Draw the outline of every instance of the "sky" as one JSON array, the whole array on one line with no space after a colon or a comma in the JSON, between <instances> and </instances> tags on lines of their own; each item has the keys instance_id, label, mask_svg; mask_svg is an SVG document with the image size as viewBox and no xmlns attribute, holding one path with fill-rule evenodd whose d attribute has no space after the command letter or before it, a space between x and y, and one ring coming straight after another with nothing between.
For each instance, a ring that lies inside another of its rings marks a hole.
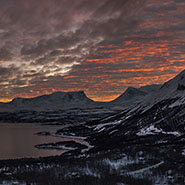
<instances>
[{"instance_id":1,"label":"sky","mask_svg":"<svg viewBox=\"0 0 185 185\"><path fill-rule=\"evenodd\" d=\"M124 92L125 89L130 86L137 87L153 84L161 84L178 74L181 71L185 69L185 0L72 0L0 0L0 101L5 102L9 101L16 97L23 97L28 98L46 94L50 94L57 91L76 91L83 90L89 98L98 101L108 101L112 100Z\"/></svg>"}]
</instances>

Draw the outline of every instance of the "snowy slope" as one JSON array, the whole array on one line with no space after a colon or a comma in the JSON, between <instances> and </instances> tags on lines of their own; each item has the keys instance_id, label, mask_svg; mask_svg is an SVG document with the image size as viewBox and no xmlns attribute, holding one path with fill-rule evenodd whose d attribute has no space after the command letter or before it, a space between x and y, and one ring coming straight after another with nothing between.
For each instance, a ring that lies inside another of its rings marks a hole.
<instances>
[{"instance_id":1,"label":"snowy slope","mask_svg":"<svg viewBox=\"0 0 185 185\"><path fill-rule=\"evenodd\" d=\"M130 144L140 144L150 146L157 145L178 144L178 146L184 146L185 142L185 75L185 71L183 71L173 79L167 82L157 91L151 95L148 95L144 101L137 106L133 108L126 109L122 112L113 116L102 119L97 122L92 122L84 124L78 127L78 129L75 127L69 128L65 130L61 130L61 135L64 131L66 134L81 135L87 137L87 142L89 142L91 146L94 146L94 151L105 150L112 148L128 146ZM83 133L80 131L83 130Z\"/></svg>"},{"instance_id":2,"label":"snowy slope","mask_svg":"<svg viewBox=\"0 0 185 185\"><path fill-rule=\"evenodd\" d=\"M159 90L152 94L149 94L144 100L141 105L143 108L144 106L146 110L147 109L151 107L157 103L163 100L172 99L177 99L177 101L176 105L185 103L185 70L184 70L174 78L163 84Z\"/></svg>"},{"instance_id":3,"label":"snowy slope","mask_svg":"<svg viewBox=\"0 0 185 185\"><path fill-rule=\"evenodd\" d=\"M145 97L144 101L136 107L126 110L118 115L103 120L96 125L93 131L96 131L93 136L90 137L89 140L91 144L98 145L99 142L104 140L104 145L108 144L109 142L115 145L120 142L123 143L127 141L131 142L139 142L140 139L146 143L155 144L159 144L168 142L172 142L173 138L184 137L185 135L185 75L185 71L182 72L172 79L162 85L159 90Z\"/></svg>"}]
</instances>

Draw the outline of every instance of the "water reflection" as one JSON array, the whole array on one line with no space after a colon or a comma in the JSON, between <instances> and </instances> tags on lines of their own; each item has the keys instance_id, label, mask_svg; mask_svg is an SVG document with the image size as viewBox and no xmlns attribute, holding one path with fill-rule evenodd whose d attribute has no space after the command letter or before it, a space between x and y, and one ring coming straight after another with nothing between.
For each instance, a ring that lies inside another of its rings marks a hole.
<instances>
[{"instance_id":1,"label":"water reflection","mask_svg":"<svg viewBox=\"0 0 185 185\"><path fill-rule=\"evenodd\" d=\"M53 150L40 150L34 147L35 145L40 144L54 142L58 142L63 140L62 138L49 136L39 136L34 134L39 132L46 131L47 131L51 133L55 133L56 130L62 128L62 126L43 126L39 124L0 124L0 149L1 147L0 154L0 159L11 159L27 157L34 157L58 155L62 154L65 151Z\"/></svg>"}]
</instances>

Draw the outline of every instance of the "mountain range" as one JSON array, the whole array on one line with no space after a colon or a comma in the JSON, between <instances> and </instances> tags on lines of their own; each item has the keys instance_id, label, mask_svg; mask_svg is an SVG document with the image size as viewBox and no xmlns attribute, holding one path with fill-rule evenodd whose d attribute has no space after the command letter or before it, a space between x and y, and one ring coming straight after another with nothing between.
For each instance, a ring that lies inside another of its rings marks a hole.
<instances>
[{"instance_id":1,"label":"mountain range","mask_svg":"<svg viewBox=\"0 0 185 185\"><path fill-rule=\"evenodd\" d=\"M33 98L16 98L11 101L12 102L6 103L1 103L0 108L1 111L18 111L22 110L33 111L42 111L59 110L79 107L80 108L84 108L91 107L95 105L95 102L87 97L83 91L80 91L76 92L56 92L52 94L48 95L45 95Z\"/></svg>"},{"instance_id":2,"label":"mountain range","mask_svg":"<svg viewBox=\"0 0 185 185\"><path fill-rule=\"evenodd\" d=\"M0 103L0 112L23 111L49 111L64 110L74 108L81 108L79 109L87 108L104 107L109 108L118 107L122 109L126 107L129 107L141 101L143 97L154 92L160 88L162 86L158 85L148 85L150 86L145 86L140 88L128 87L126 91L117 98L114 100L110 102L96 102L87 97L84 91L64 92L56 92L49 95L44 95L33 98L16 98L11 101L12 102L4 103Z\"/></svg>"}]
</instances>

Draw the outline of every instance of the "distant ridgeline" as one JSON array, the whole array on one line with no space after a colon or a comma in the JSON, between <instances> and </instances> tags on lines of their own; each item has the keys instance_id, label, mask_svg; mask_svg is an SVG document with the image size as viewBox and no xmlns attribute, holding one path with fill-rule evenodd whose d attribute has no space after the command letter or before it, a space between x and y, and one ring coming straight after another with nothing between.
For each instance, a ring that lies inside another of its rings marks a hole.
<instances>
[{"instance_id":1,"label":"distant ridgeline","mask_svg":"<svg viewBox=\"0 0 185 185\"><path fill-rule=\"evenodd\" d=\"M124 93L114 100L110 102L96 102L87 97L85 93L83 91L67 92L56 92L52 94L48 95L39 96L34 98L16 98L11 101L12 102L6 103L0 103L0 112L23 111L21 110L30 111L47 111L64 110L74 108L82 108L80 109L89 108L94 108L98 107L111 108L118 107L118 105L121 109L123 108L132 106L137 103L141 101L145 96L158 90L161 86L159 85L149 85L151 86L146 86L139 88L128 87L128 88Z\"/></svg>"}]
</instances>

